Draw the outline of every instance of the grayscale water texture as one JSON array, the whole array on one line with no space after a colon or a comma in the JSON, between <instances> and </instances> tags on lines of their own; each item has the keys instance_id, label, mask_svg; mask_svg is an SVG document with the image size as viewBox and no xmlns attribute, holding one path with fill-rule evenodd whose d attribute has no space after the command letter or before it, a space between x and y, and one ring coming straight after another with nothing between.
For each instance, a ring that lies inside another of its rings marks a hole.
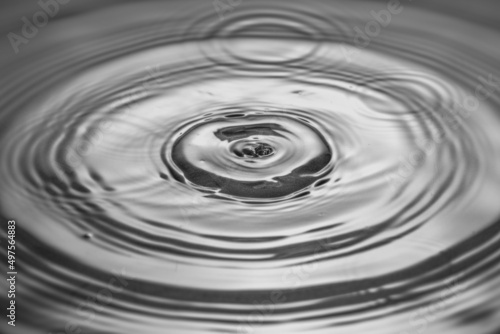
<instances>
[{"instance_id":1,"label":"grayscale water texture","mask_svg":"<svg viewBox=\"0 0 500 334\"><path fill-rule=\"evenodd\" d=\"M8 334L196 334L201 333L414 334L500 334L500 3L493 1L256 1L252 0L180 1L40 1L2 2L0 79L0 216L3 225L15 218L18 274L16 327L9 326L2 312L0 332ZM5 251L6 229L2 228L1 272L7 272ZM6 283L2 275L1 307L7 307Z\"/></svg>"}]
</instances>

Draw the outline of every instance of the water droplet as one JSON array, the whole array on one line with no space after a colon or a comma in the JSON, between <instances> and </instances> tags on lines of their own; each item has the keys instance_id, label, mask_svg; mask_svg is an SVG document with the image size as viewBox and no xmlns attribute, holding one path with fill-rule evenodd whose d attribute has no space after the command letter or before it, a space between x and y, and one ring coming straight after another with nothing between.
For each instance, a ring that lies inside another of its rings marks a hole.
<instances>
[{"instance_id":1,"label":"water droplet","mask_svg":"<svg viewBox=\"0 0 500 334\"><path fill-rule=\"evenodd\" d=\"M84 239L91 239L93 238L93 234L91 233L85 233L83 236Z\"/></svg>"}]
</instances>

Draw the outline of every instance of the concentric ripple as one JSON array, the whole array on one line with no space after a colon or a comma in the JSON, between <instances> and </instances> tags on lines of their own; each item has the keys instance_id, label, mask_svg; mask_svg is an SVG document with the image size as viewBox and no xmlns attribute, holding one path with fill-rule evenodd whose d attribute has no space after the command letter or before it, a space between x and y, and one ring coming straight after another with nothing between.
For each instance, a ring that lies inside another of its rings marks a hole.
<instances>
[{"instance_id":1,"label":"concentric ripple","mask_svg":"<svg viewBox=\"0 0 500 334\"><path fill-rule=\"evenodd\" d=\"M286 1L231 1L232 7L221 20L210 1L152 1L79 4L68 17L62 12L15 56L5 46L0 89L0 192L2 220L16 219L19 272L19 327L24 334L79 330L83 333L385 333L497 333L499 329L500 265L500 144L499 47L488 42L499 36L494 28L460 19L435 12L410 2L366 45L356 45L354 27L364 28L373 18L369 12L387 9L387 3L372 1Z\"/></svg>"},{"instance_id":2,"label":"concentric ripple","mask_svg":"<svg viewBox=\"0 0 500 334\"><path fill-rule=\"evenodd\" d=\"M325 169L331 163L332 154L324 137L316 130L308 125L309 121L284 113L280 115L268 111L254 114L231 113L216 116L212 113L207 117L189 125L187 129L181 129L179 137L171 146L170 158L175 166L167 166L173 171L175 167L181 171L174 176L178 179L187 178L192 184L204 189L216 189L218 193L252 199L281 197L296 193L310 185L326 174Z\"/></svg>"}]
</instances>

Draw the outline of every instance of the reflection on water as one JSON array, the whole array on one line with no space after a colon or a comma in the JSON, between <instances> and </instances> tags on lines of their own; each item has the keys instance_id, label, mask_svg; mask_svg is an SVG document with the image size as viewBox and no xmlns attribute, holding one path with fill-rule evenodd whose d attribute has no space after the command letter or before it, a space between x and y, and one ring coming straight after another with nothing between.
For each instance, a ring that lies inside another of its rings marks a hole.
<instances>
[{"instance_id":1,"label":"reflection on water","mask_svg":"<svg viewBox=\"0 0 500 334\"><path fill-rule=\"evenodd\" d=\"M6 333L347 333L498 333L500 210L499 64L498 29L490 20L478 21L477 12L498 11L498 5L461 2L446 14L446 6L406 2L399 4L371 1L228 1L210 1L75 2L59 5L53 15L31 38L23 37L23 20L1 26L27 40L26 44L7 38L2 45L0 119L0 191L2 220L16 219L19 263L18 318L16 328L0 323ZM41 7L20 4L6 9L32 21Z\"/></svg>"}]
</instances>

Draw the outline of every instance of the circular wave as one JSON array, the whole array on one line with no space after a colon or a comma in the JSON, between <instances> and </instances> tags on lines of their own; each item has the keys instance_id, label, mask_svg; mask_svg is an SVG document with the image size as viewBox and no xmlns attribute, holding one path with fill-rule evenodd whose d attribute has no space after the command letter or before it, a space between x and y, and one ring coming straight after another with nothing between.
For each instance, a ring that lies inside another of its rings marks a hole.
<instances>
[{"instance_id":1,"label":"circular wave","mask_svg":"<svg viewBox=\"0 0 500 334\"><path fill-rule=\"evenodd\" d=\"M25 333L63 332L72 326L88 333L269 333L279 331L290 333L396 333L428 331L447 333L494 333L498 328L498 284L500 232L498 197L500 193L497 76L498 50L480 40L435 33L436 27L454 27L497 36L493 29L421 9L411 11L409 2L376 37L367 32L363 44L356 43L356 27L370 27L370 10L386 10L386 3L315 2L309 6L296 2L233 1L222 19L212 3L144 1L140 4L122 3L105 8L91 5L80 13L50 22L40 37L20 51L21 56L2 59L0 134L1 156L0 167L2 218L16 219L22 283L17 300L29 317L18 320Z\"/></svg>"}]
</instances>

